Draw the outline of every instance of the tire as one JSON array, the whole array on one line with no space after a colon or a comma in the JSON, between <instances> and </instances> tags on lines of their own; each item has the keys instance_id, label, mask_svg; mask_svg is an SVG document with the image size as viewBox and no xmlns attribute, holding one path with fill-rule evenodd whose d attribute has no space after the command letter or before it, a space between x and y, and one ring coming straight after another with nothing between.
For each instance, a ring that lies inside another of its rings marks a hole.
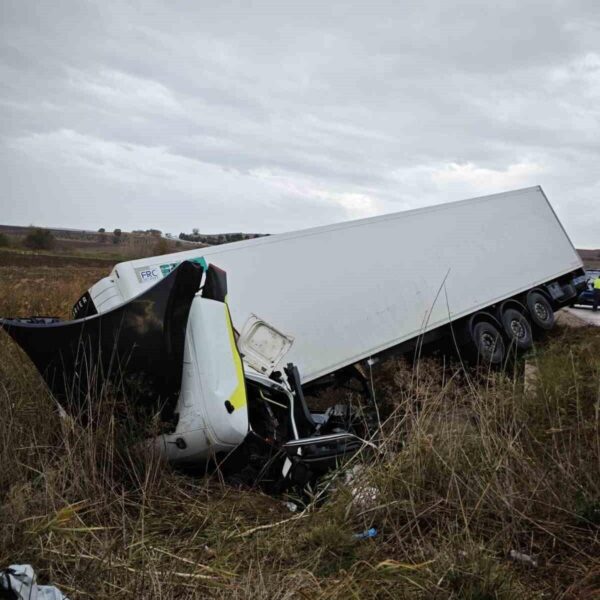
<instances>
[{"instance_id":1,"label":"tire","mask_svg":"<svg viewBox=\"0 0 600 600\"><path fill-rule=\"evenodd\" d=\"M531 325L527 317L518 310L514 308L506 308L502 314L502 323L504 331L510 342L516 346L519 350L527 350L531 348L533 344L533 337Z\"/></svg>"},{"instance_id":2,"label":"tire","mask_svg":"<svg viewBox=\"0 0 600 600\"><path fill-rule=\"evenodd\" d=\"M544 295L538 292L530 292L527 296L527 305L533 324L540 329L547 331L551 329L554 325L555 320L554 316L554 312L551 305Z\"/></svg>"},{"instance_id":3,"label":"tire","mask_svg":"<svg viewBox=\"0 0 600 600\"><path fill-rule=\"evenodd\" d=\"M480 321L474 325L472 336L479 361L486 364L499 365L503 363L505 354L505 346L500 331L492 324L486 321Z\"/></svg>"}]
</instances>

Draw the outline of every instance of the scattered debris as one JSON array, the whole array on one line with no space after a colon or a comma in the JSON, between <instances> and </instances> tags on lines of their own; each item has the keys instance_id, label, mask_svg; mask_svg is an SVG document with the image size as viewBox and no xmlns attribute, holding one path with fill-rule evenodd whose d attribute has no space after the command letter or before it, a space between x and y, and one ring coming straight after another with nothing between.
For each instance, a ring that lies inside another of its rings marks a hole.
<instances>
[{"instance_id":1,"label":"scattered debris","mask_svg":"<svg viewBox=\"0 0 600 600\"><path fill-rule=\"evenodd\" d=\"M371 528L369 529L364 531L360 533L356 533L353 537L358 540L360 540L372 538L376 537L378 533L376 528Z\"/></svg>"},{"instance_id":2,"label":"scattered debris","mask_svg":"<svg viewBox=\"0 0 600 600\"><path fill-rule=\"evenodd\" d=\"M509 556L513 561L520 562L527 565L532 567L537 568L539 564L537 559L531 556L514 550L510 550Z\"/></svg>"},{"instance_id":3,"label":"scattered debris","mask_svg":"<svg viewBox=\"0 0 600 600\"><path fill-rule=\"evenodd\" d=\"M357 508L363 509L372 508L375 504L379 496L379 489L373 486L357 486L352 489L353 503Z\"/></svg>"},{"instance_id":4,"label":"scattered debris","mask_svg":"<svg viewBox=\"0 0 600 600\"><path fill-rule=\"evenodd\" d=\"M370 485L365 485L364 481L361 481L362 472L364 471L363 465L356 465L345 472L345 484L351 485L352 501L353 506L363 510L373 507L379 497L380 493L377 487Z\"/></svg>"},{"instance_id":5,"label":"scattered debris","mask_svg":"<svg viewBox=\"0 0 600 600\"><path fill-rule=\"evenodd\" d=\"M298 511L298 506L293 502L289 501L285 501L282 503L290 512L294 512L294 513Z\"/></svg>"},{"instance_id":6,"label":"scattered debris","mask_svg":"<svg viewBox=\"0 0 600 600\"><path fill-rule=\"evenodd\" d=\"M55 586L37 586L35 573L31 565L11 565L0 572L0 588L1 596L14 600L69 600Z\"/></svg>"}]
</instances>

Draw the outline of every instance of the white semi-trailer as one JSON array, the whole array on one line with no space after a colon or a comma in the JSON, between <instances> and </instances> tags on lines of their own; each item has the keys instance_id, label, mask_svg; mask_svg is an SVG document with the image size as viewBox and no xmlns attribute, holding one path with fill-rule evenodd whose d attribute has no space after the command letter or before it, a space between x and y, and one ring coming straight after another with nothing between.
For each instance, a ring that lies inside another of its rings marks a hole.
<instances>
[{"instance_id":1,"label":"white semi-trailer","mask_svg":"<svg viewBox=\"0 0 600 600\"><path fill-rule=\"evenodd\" d=\"M193 462L237 448L251 435L277 452L283 448L288 455L282 471L287 475L293 462L325 462L356 441L339 406L324 415L311 415L304 404L303 389L356 363L388 351L409 351L419 342L449 336L457 346L490 363L502 364L510 348L525 350L532 345L533 331L552 328L555 310L571 301L585 284L581 261L540 186L511 192L224 245L119 263L108 277L93 285L74 307L75 325L111 318L111 325L94 326L99 331L109 331L119 321L119 337L126 340L118 356L144 345L135 339L137 326L143 339L153 295L169 288L170 297L178 297L176 279L185 281L184 272L200 272L201 293L190 283L189 306L179 309L181 334L175 342L170 337L167 346L185 345L180 361L169 354L169 369L179 371L170 388L173 429L157 441L172 460ZM21 328L49 329L53 323L21 323ZM169 300L164 302L165 312L151 318L169 323ZM18 340L19 325L13 320L3 322ZM135 304L135 318L120 314ZM163 326L163 335L173 336L174 325ZM146 374L155 367L137 367ZM227 291L221 270L227 273Z\"/></svg>"},{"instance_id":2,"label":"white semi-trailer","mask_svg":"<svg viewBox=\"0 0 600 600\"><path fill-rule=\"evenodd\" d=\"M234 325L239 332L248 332L262 321L290 337L291 348L269 368L280 369L285 361L297 364L303 384L484 309L491 309L500 330L503 316L494 307L512 297L527 308L527 299L521 295L537 287L549 305L572 297L570 274L582 268L582 262L540 187L537 187L376 217L118 264L109 276L89 289L91 299L99 312L126 302L168 274L180 261L191 260L216 264L228 274L229 304ZM536 319L548 307L529 302L529 320L541 326L551 326L552 313L548 311L545 324ZM543 287L555 282L560 286Z\"/></svg>"}]
</instances>

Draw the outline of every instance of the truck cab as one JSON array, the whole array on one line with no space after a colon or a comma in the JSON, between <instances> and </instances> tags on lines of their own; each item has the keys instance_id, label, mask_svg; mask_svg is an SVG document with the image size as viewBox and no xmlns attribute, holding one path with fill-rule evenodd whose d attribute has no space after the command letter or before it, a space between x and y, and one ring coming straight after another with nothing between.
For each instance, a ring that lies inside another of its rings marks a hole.
<instances>
[{"instance_id":1,"label":"truck cab","mask_svg":"<svg viewBox=\"0 0 600 600\"><path fill-rule=\"evenodd\" d=\"M99 295L104 296L101 313L91 295L85 294L74 306L75 319L66 321L51 318L1 319L0 324L26 351L63 407L78 413L88 400L107 383L120 385L125 398L160 415L162 433L152 440L153 445L174 465L217 464L232 472L245 473L245 483L264 482L279 489L291 483L304 485L361 447L363 442L352 429L347 411L339 407L320 413L311 413L306 405L297 368L290 364L281 370L274 369L294 341L257 317L239 334L233 326L227 300L227 275L216 266L185 261L133 299L117 305L107 301L111 288L105 284Z\"/></svg>"}]
</instances>

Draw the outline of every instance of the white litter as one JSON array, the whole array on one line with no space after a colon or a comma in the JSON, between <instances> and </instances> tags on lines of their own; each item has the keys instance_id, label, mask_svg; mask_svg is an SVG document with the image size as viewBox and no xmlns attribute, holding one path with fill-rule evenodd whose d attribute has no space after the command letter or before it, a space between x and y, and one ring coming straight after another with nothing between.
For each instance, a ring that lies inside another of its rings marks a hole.
<instances>
[{"instance_id":1,"label":"white litter","mask_svg":"<svg viewBox=\"0 0 600 600\"><path fill-rule=\"evenodd\" d=\"M55 586L37 586L35 573L31 565L12 565L0 572L0 591L13 593L8 597L17 600L69 600Z\"/></svg>"},{"instance_id":2,"label":"white litter","mask_svg":"<svg viewBox=\"0 0 600 600\"><path fill-rule=\"evenodd\" d=\"M533 567L538 567L538 560L531 556L514 550L510 550L509 556L512 560L526 564Z\"/></svg>"},{"instance_id":3,"label":"white litter","mask_svg":"<svg viewBox=\"0 0 600 600\"><path fill-rule=\"evenodd\" d=\"M356 465L345 473L345 484L351 485L352 503L356 508L363 509L371 508L375 505L380 494L379 488L367 485L360 480L364 469L363 465Z\"/></svg>"}]
</instances>

